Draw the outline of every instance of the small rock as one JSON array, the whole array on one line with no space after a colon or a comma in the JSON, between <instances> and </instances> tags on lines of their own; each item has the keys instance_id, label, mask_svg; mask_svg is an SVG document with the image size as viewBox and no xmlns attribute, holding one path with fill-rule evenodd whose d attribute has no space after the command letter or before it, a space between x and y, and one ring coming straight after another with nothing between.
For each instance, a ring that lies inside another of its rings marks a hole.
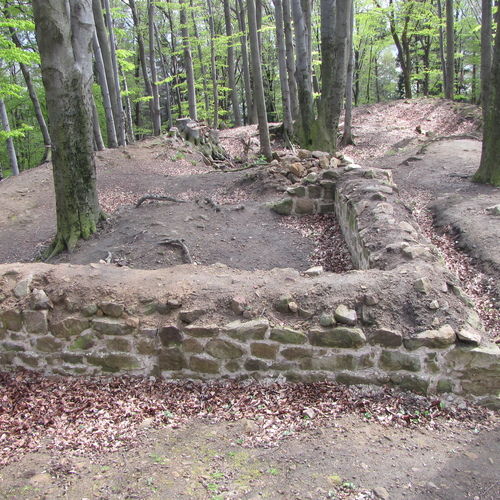
<instances>
[{"instance_id":1,"label":"small rock","mask_svg":"<svg viewBox=\"0 0 500 500\"><path fill-rule=\"evenodd\" d=\"M365 304L369 306L373 306L379 303L379 298L375 295L366 294L364 298Z\"/></svg>"},{"instance_id":2,"label":"small rock","mask_svg":"<svg viewBox=\"0 0 500 500\"><path fill-rule=\"evenodd\" d=\"M335 319L332 314L323 313L321 316L319 321L321 326L325 327L329 327L334 325L335 323Z\"/></svg>"},{"instance_id":3,"label":"small rock","mask_svg":"<svg viewBox=\"0 0 500 500\"><path fill-rule=\"evenodd\" d=\"M231 299L231 303L230 305L231 309L235 314L239 315L243 313L244 312L247 305L247 301L245 297L240 296L236 296Z\"/></svg>"},{"instance_id":4,"label":"small rock","mask_svg":"<svg viewBox=\"0 0 500 500\"><path fill-rule=\"evenodd\" d=\"M321 275L324 271L324 270L323 266L314 266L305 271L304 274L311 277L315 277Z\"/></svg>"},{"instance_id":5,"label":"small rock","mask_svg":"<svg viewBox=\"0 0 500 500\"><path fill-rule=\"evenodd\" d=\"M275 309L279 312L286 313L290 311L289 306L290 303L293 302L293 298L289 295L283 295L279 297L279 298L275 303L274 305Z\"/></svg>"},{"instance_id":6,"label":"small rock","mask_svg":"<svg viewBox=\"0 0 500 500\"><path fill-rule=\"evenodd\" d=\"M376 498L383 500L389 500L390 498L388 491L383 487L377 487L373 489L373 492Z\"/></svg>"},{"instance_id":7,"label":"small rock","mask_svg":"<svg viewBox=\"0 0 500 500\"><path fill-rule=\"evenodd\" d=\"M15 296L18 298L22 298L26 296L30 293L30 286L32 281L32 277L31 275L25 279L22 280L17 283L13 291Z\"/></svg>"},{"instance_id":8,"label":"small rock","mask_svg":"<svg viewBox=\"0 0 500 500\"><path fill-rule=\"evenodd\" d=\"M192 309L194 310L190 310L180 311L179 315L179 319L183 322L188 324L192 323L202 316L205 312L205 310L201 309Z\"/></svg>"},{"instance_id":9,"label":"small rock","mask_svg":"<svg viewBox=\"0 0 500 500\"><path fill-rule=\"evenodd\" d=\"M315 413L314 409L310 408L306 408L305 410L304 408L303 414L309 418L312 419L315 417Z\"/></svg>"},{"instance_id":10,"label":"small rock","mask_svg":"<svg viewBox=\"0 0 500 500\"><path fill-rule=\"evenodd\" d=\"M288 168L289 172L296 176L300 178L305 176L307 172L307 171L305 167L302 163L298 162L294 163L288 164Z\"/></svg>"},{"instance_id":11,"label":"small rock","mask_svg":"<svg viewBox=\"0 0 500 500\"><path fill-rule=\"evenodd\" d=\"M318 180L318 174L314 172L311 172L306 176L304 180L307 183L315 184Z\"/></svg>"},{"instance_id":12,"label":"small rock","mask_svg":"<svg viewBox=\"0 0 500 500\"><path fill-rule=\"evenodd\" d=\"M293 313L297 313L299 308L298 304L297 303L292 301L288 305L289 310Z\"/></svg>"},{"instance_id":13,"label":"small rock","mask_svg":"<svg viewBox=\"0 0 500 500\"><path fill-rule=\"evenodd\" d=\"M481 342L481 335L477 332L471 329L472 328L467 328L462 328L457 334L458 339L464 342L475 345L475 346L479 346Z\"/></svg>"},{"instance_id":14,"label":"small rock","mask_svg":"<svg viewBox=\"0 0 500 500\"><path fill-rule=\"evenodd\" d=\"M124 306L121 304L110 302L105 302L100 304L100 308L106 316L114 318L119 318L123 315L124 311Z\"/></svg>"},{"instance_id":15,"label":"small rock","mask_svg":"<svg viewBox=\"0 0 500 500\"><path fill-rule=\"evenodd\" d=\"M47 295L44 290L34 288L32 292L30 298L31 308L34 310L46 310L52 308L52 303Z\"/></svg>"},{"instance_id":16,"label":"small rock","mask_svg":"<svg viewBox=\"0 0 500 500\"><path fill-rule=\"evenodd\" d=\"M349 308L343 304L340 304L335 311L335 319L340 323L351 325L355 325L357 319L357 315L355 311Z\"/></svg>"},{"instance_id":17,"label":"small rock","mask_svg":"<svg viewBox=\"0 0 500 500\"><path fill-rule=\"evenodd\" d=\"M440 308L439 302L437 300L433 300L429 305L429 309L434 310L436 310Z\"/></svg>"},{"instance_id":18,"label":"small rock","mask_svg":"<svg viewBox=\"0 0 500 500\"><path fill-rule=\"evenodd\" d=\"M417 279L414 284L416 290L424 294L428 294L431 287L431 284L427 277L423 277L418 279Z\"/></svg>"},{"instance_id":19,"label":"small rock","mask_svg":"<svg viewBox=\"0 0 500 500\"><path fill-rule=\"evenodd\" d=\"M493 206L487 208L486 210L490 215L499 216L500 216L500 204Z\"/></svg>"}]
</instances>

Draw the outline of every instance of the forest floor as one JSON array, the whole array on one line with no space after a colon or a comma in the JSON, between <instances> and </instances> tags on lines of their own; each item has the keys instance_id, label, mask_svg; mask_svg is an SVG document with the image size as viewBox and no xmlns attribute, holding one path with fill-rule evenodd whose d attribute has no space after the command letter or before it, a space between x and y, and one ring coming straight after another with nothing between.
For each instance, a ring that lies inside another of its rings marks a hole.
<instances>
[{"instance_id":1,"label":"forest floor","mask_svg":"<svg viewBox=\"0 0 500 500\"><path fill-rule=\"evenodd\" d=\"M145 416L130 425L130 414L124 410L100 429L100 387L87 400L97 410L81 425L83 429L96 428L106 436L125 426L135 436L121 448L101 446L97 452L80 436L64 441L54 422L35 451L21 450L0 469L0 498L137 498L206 498L211 499L244 498L322 499L326 498L491 499L500 497L498 474L500 430L495 424L495 415L487 412L466 421L459 415L448 415L413 425L378 422L375 410L340 412L273 442L255 446L246 437L257 432L253 413L244 410L239 419L211 419L202 410L177 425L157 425ZM239 269L269 269L288 266L302 271L319 262L337 273L351 268L345 256L333 258L328 252L326 241L339 236L333 220L321 216L305 218L302 224L286 224L264 204L281 196L281 180L267 174L265 166L234 172L222 172L205 165L194 147L157 137L117 150L107 150L97 154L98 186L101 206L111 216L97 235L79 246L73 254L60 256L52 261L85 264L102 261L142 269L154 269L182 263L180 250L160 244L164 239L183 239L197 264L222 263ZM360 164L389 169L426 235L441 249L449 266L462 278L466 290L474 297L493 338L499 336L500 252L500 220L485 209L500 204L500 190L471 183L470 179L479 164L478 109L434 99L385 103L357 108L354 115L355 145L343 150ZM0 262L28 262L37 259L55 234L55 209L50 165L45 165L0 182ZM221 142L235 157L258 151L255 126L221 132ZM134 205L144 194L165 194L183 202L146 202L136 209ZM68 390L80 398L79 387L66 387L64 381L46 381L52 391ZM40 408L35 402L16 417L22 420ZM315 412L303 418L315 422ZM270 395L263 389L263 401Z\"/></svg>"}]
</instances>

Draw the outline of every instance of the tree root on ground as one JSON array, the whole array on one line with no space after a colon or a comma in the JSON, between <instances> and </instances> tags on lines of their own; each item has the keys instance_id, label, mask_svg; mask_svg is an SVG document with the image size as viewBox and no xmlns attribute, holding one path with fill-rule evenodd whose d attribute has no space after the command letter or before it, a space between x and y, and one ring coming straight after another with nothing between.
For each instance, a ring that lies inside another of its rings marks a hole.
<instances>
[{"instance_id":1,"label":"tree root on ground","mask_svg":"<svg viewBox=\"0 0 500 500\"><path fill-rule=\"evenodd\" d=\"M144 202L149 200L162 201L168 201L178 203L186 203L186 201L177 199L176 198L164 195L148 194L139 199L135 206L135 208L137 208L141 206Z\"/></svg>"},{"instance_id":2,"label":"tree root on ground","mask_svg":"<svg viewBox=\"0 0 500 500\"><path fill-rule=\"evenodd\" d=\"M184 262L189 264L193 264L193 260L190 254L189 250L183 241L184 240L178 239L167 239L162 241L161 240L160 244L167 245L177 246L181 248L183 253L183 258Z\"/></svg>"}]
</instances>

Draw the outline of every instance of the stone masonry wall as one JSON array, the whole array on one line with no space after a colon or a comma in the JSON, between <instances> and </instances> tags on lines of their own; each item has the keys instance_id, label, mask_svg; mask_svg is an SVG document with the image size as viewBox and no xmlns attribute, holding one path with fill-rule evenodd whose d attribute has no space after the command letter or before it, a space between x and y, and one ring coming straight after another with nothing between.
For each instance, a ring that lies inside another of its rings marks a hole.
<instances>
[{"instance_id":1,"label":"stone masonry wall","mask_svg":"<svg viewBox=\"0 0 500 500\"><path fill-rule=\"evenodd\" d=\"M474 334L478 319L470 310L461 327L445 323L408 336L404 329L392 328L384 318L379 296L368 293L363 294L361 309L347 298L319 315L300 306L306 300L295 292L279 296L269 304L269 312L259 317L242 297L233 297L224 309L219 298L205 308L196 303L186 308L184 301L173 298L154 303L141 291L135 299L123 296L111 286L121 270L117 269L107 278L104 264L101 277L94 284L98 292L92 296L85 294L75 299L68 277L56 278L54 266L46 266L41 273L24 276L6 266L0 266L2 301L0 305L0 365L2 369L23 368L40 370L47 374L78 375L124 374L165 377L171 379L248 378L267 378L306 381L329 379L348 384L389 384L424 393L449 392L478 397L491 404L498 404L497 392L500 385L499 348L493 344L482 343ZM327 277L313 278L304 277L300 289L328 283ZM153 282L159 277L156 271L136 271L142 280ZM79 266L57 266L59 275L85 271ZM191 289L191 284L201 279L195 273L191 283L182 285L183 289ZM380 276L386 286L392 287L385 276ZM375 289L375 283L367 279L366 284ZM239 279L226 270L233 281ZM223 309L224 314L209 314ZM373 314L379 306L381 314ZM285 290L286 279L280 282Z\"/></svg>"}]
</instances>

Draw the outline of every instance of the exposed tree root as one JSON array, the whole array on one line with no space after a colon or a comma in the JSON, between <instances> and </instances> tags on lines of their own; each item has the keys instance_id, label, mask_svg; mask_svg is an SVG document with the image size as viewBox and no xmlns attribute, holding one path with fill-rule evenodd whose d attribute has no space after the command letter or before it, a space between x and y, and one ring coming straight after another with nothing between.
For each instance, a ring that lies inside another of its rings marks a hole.
<instances>
[{"instance_id":1,"label":"exposed tree root","mask_svg":"<svg viewBox=\"0 0 500 500\"><path fill-rule=\"evenodd\" d=\"M190 254L189 250L183 241L184 240L178 239L167 239L162 241L161 240L160 244L168 245L177 246L181 248L183 253L183 258L184 262L189 264L193 264L193 260Z\"/></svg>"},{"instance_id":2,"label":"exposed tree root","mask_svg":"<svg viewBox=\"0 0 500 500\"><path fill-rule=\"evenodd\" d=\"M180 200L169 196L163 195L151 194L147 194L139 199L135 207L137 208L141 206L144 202L149 200L162 201L168 201L178 203L186 203L186 201L184 200Z\"/></svg>"}]
</instances>

